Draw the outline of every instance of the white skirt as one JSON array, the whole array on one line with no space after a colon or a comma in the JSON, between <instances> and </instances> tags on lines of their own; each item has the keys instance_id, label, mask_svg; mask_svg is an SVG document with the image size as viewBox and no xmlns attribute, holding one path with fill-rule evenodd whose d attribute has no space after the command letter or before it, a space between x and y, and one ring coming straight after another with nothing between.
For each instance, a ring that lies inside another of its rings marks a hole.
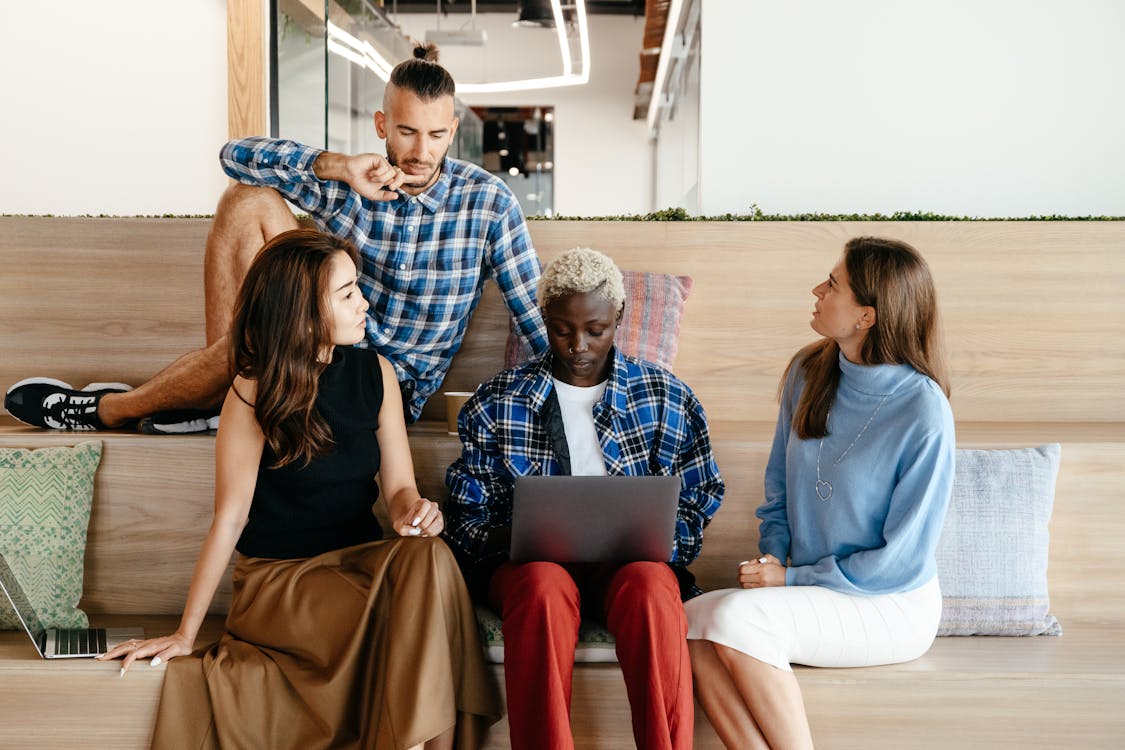
<instances>
[{"instance_id":1,"label":"white skirt","mask_svg":"<svg viewBox=\"0 0 1125 750\"><path fill-rule=\"evenodd\" d=\"M718 590L687 601L688 639L707 640L727 646L780 669L790 670L790 663L819 667L859 667L910 661L924 654L933 642L941 616L942 600L937 578L910 592L869 596L850 595L819 586L793 586Z\"/></svg>"}]
</instances>

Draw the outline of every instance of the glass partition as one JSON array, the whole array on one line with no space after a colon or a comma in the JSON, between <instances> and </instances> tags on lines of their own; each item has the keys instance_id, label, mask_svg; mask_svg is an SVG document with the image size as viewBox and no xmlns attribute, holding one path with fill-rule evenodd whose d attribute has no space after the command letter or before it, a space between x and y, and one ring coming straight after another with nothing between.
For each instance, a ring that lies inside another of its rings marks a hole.
<instances>
[{"instance_id":1,"label":"glass partition","mask_svg":"<svg viewBox=\"0 0 1125 750\"><path fill-rule=\"evenodd\" d=\"M392 65L412 55L413 44L390 19L383 9L366 0L271 0L271 135L342 153L386 152L374 129L373 114L381 107L386 78ZM480 119L459 100L455 108L462 122L449 155L480 164L482 157L482 129Z\"/></svg>"},{"instance_id":2,"label":"glass partition","mask_svg":"<svg viewBox=\"0 0 1125 750\"><path fill-rule=\"evenodd\" d=\"M483 154L478 163L505 182L517 198L526 216L553 216L554 131L554 107L536 106L517 107L476 107L472 108L482 125L483 139Z\"/></svg>"}]
</instances>

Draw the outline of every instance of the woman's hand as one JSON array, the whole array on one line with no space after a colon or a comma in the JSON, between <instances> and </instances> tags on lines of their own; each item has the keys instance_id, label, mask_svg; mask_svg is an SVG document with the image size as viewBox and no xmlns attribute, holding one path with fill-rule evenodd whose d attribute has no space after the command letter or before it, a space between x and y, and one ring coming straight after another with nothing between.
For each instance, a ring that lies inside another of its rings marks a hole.
<instances>
[{"instance_id":1,"label":"woman's hand","mask_svg":"<svg viewBox=\"0 0 1125 750\"><path fill-rule=\"evenodd\" d=\"M777 558L768 554L754 560L744 561L739 564L738 580L741 588L755 588L771 586L786 586L786 569Z\"/></svg>"},{"instance_id":2,"label":"woman's hand","mask_svg":"<svg viewBox=\"0 0 1125 750\"><path fill-rule=\"evenodd\" d=\"M124 657L124 661L119 675L123 677L134 661L139 658L153 657L152 661L150 666L156 666L178 656L191 654L194 640L178 632L173 635L139 641L135 640L128 641L119 645L101 656L95 657L99 660L109 660Z\"/></svg>"},{"instance_id":3,"label":"woman's hand","mask_svg":"<svg viewBox=\"0 0 1125 750\"><path fill-rule=\"evenodd\" d=\"M420 498L408 510L397 518L392 519L393 530L400 536L439 536L444 528L444 520L441 512L437 504L424 498Z\"/></svg>"}]
</instances>

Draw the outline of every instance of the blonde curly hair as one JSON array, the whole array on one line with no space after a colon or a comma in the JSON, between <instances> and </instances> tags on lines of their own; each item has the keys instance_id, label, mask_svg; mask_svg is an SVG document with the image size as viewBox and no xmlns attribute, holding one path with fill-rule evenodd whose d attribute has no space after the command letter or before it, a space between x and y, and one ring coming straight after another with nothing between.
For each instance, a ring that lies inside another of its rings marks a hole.
<instances>
[{"instance_id":1,"label":"blonde curly hair","mask_svg":"<svg viewBox=\"0 0 1125 750\"><path fill-rule=\"evenodd\" d=\"M603 297L613 304L615 310L620 311L624 303L625 293L622 274L612 259L602 253L589 248L576 247L562 253L544 269L538 285L538 301L540 308L545 308L552 300L578 293L595 293Z\"/></svg>"}]
</instances>

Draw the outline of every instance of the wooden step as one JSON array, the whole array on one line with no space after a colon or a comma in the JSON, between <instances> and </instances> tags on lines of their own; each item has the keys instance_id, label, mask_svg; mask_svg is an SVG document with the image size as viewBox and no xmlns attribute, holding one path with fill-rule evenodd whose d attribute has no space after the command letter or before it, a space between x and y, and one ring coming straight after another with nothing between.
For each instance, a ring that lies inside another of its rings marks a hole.
<instances>
[{"instance_id":1,"label":"wooden step","mask_svg":"<svg viewBox=\"0 0 1125 750\"><path fill-rule=\"evenodd\" d=\"M1125 733L1125 659L1120 648L1125 628L1071 628L1060 638L939 638L926 656L906 664L860 669L797 669L818 748L829 750L848 748L946 750L950 747L991 748L1118 748ZM0 633L0 747L57 747L125 750L148 747L164 669L138 664L123 679L118 677L118 664L88 660L41 660L23 633ZM575 671L571 716L577 749L615 750L632 746L628 706L619 669L614 665L585 665ZM150 636L172 631L179 620L174 617L104 616L93 619L100 626L142 625ZM701 750L718 750L721 746L702 712L697 710L695 747ZM506 719L492 730L488 749L508 748ZM211 642L221 631L221 618L208 618L198 643ZM493 674L502 688L502 667L494 666Z\"/></svg>"}]
</instances>

